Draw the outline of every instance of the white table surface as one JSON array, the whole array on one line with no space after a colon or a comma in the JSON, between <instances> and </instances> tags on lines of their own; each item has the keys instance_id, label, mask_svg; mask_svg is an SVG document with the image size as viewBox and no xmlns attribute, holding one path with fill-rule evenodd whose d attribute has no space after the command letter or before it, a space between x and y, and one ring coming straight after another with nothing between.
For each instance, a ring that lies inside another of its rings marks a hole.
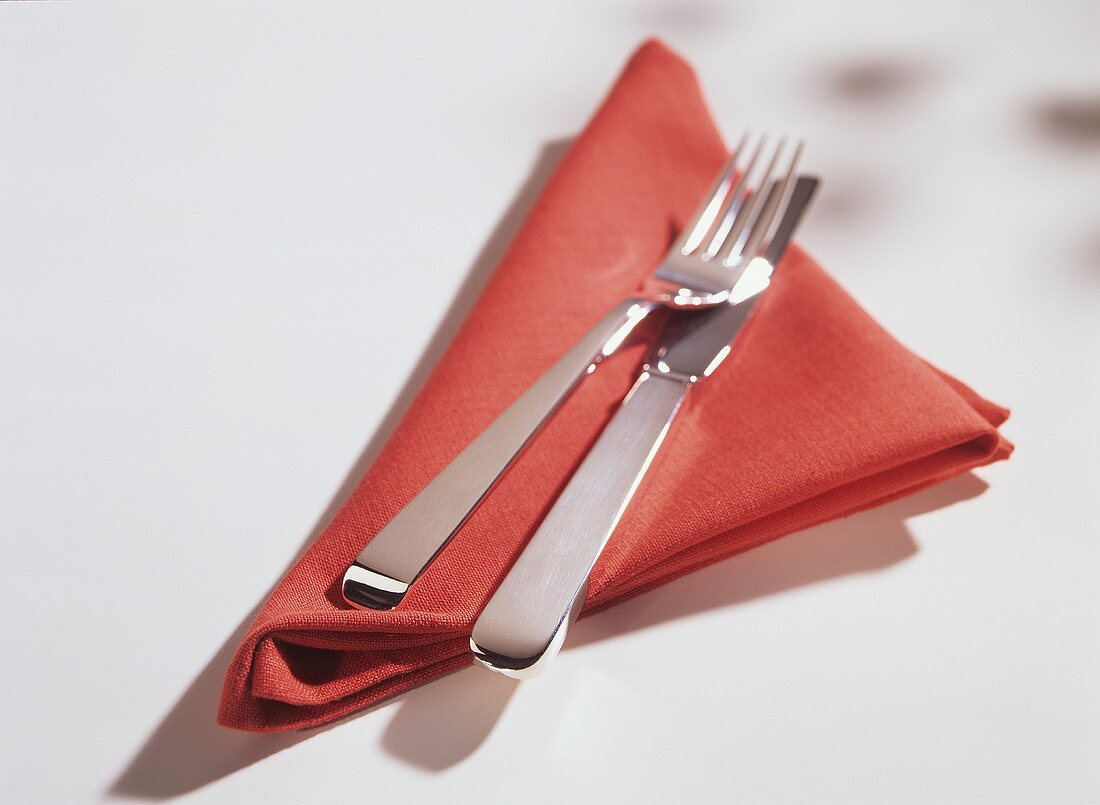
<instances>
[{"instance_id":1,"label":"white table surface","mask_svg":"<svg viewBox=\"0 0 1100 805\"><path fill-rule=\"evenodd\" d=\"M0 12L0 586L2 612L0 802L19 803L186 797L198 802L604 802L627 801L1070 803L1100 802L1100 657L1098 599L1100 218L1100 63L1096 6L1080 2L692 2L483 4L3 3ZM366 467L466 311L553 162L592 112L634 44L656 32L695 61L727 136L751 125L804 132L825 190L800 239L900 340L1015 411L1004 432L1019 445L1015 458L891 506L788 538L690 577L582 623L548 676L520 686L471 668L327 731L273 737L233 733L213 723L222 672L245 620Z\"/></svg>"}]
</instances>

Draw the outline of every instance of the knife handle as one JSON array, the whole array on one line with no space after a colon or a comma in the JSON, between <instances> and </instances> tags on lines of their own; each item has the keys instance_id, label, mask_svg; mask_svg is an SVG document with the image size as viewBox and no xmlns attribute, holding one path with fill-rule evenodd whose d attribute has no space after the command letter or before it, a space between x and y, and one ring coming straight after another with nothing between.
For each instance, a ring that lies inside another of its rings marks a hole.
<instances>
[{"instance_id":1,"label":"knife handle","mask_svg":"<svg viewBox=\"0 0 1100 805\"><path fill-rule=\"evenodd\" d=\"M580 382L602 358L612 353L657 304L645 299L627 299L607 314L588 334L539 378L402 509L361 551L344 575L342 590L346 602L359 608L392 609L400 603L409 588L476 509L536 433Z\"/></svg>"},{"instance_id":2,"label":"knife handle","mask_svg":"<svg viewBox=\"0 0 1100 805\"><path fill-rule=\"evenodd\" d=\"M525 679L538 675L559 650L570 622L583 608L589 574L661 444L692 380L675 376L643 372L488 603L474 626L470 644L476 660L490 669L515 678Z\"/></svg>"}]
</instances>

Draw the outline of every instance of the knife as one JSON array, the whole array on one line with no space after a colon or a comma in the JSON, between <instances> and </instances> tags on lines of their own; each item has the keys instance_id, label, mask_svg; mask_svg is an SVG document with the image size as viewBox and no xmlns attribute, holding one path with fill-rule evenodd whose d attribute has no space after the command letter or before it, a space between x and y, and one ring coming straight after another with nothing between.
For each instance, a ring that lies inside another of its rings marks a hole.
<instances>
[{"instance_id":1,"label":"knife","mask_svg":"<svg viewBox=\"0 0 1100 805\"><path fill-rule=\"evenodd\" d=\"M673 317L656 341L638 379L476 621L470 643L476 661L491 670L522 680L539 675L560 649L570 624L584 606L589 574L657 452L689 388L718 369L766 288L820 182L815 177L798 177L785 211L762 254L749 261L728 302L710 311Z\"/></svg>"}]
</instances>

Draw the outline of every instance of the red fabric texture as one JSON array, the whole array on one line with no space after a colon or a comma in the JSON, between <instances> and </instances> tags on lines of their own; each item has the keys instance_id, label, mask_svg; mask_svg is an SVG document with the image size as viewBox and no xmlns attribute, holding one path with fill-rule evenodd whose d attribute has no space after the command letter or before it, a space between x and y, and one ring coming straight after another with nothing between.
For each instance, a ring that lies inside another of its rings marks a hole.
<instances>
[{"instance_id":1,"label":"red fabric texture","mask_svg":"<svg viewBox=\"0 0 1100 805\"><path fill-rule=\"evenodd\" d=\"M384 449L334 519L275 589L243 639L226 674L218 720L231 728L266 731L317 726L417 686L471 662L467 639L480 610L632 382L645 346L628 347L592 374L394 612L349 609L338 594L342 573L364 544L442 468L615 303L639 288L708 187L726 154L690 66L658 42L647 42L634 54L603 104L558 167L467 319ZM712 378L696 386L592 575L586 614L783 535L870 507L1008 456L1012 448L996 431L1008 413L913 355L879 326L805 252L792 247L731 356Z\"/></svg>"}]
</instances>

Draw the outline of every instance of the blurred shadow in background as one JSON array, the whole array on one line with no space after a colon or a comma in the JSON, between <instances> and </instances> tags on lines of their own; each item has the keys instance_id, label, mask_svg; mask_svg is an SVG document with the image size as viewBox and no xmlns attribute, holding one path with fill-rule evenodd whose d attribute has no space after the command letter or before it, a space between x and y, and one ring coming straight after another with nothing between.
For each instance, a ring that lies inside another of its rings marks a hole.
<instances>
[{"instance_id":1,"label":"blurred shadow in background","mask_svg":"<svg viewBox=\"0 0 1100 805\"><path fill-rule=\"evenodd\" d=\"M1100 148L1100 94L1089 97L1072 97L1057 98L1041 102L1037 106L1035 115L1039 131L1051 142L1075 149L1093 149Z\"/></svg>"}]
</instances>

